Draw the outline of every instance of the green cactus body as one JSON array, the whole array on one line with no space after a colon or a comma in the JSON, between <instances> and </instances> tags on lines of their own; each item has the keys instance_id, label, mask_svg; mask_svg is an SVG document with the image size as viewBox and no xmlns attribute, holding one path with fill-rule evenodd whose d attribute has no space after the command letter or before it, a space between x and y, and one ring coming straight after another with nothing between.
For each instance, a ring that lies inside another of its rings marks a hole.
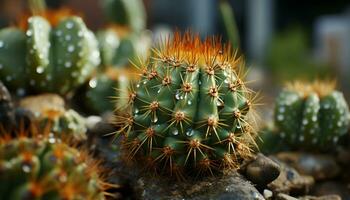
<instances>
[{"instance_id":1,"label":"green cactus body","mask_svg":"<svg viewBox=\"0 0 350 200\"><path fill-rule=\"evenodd\" d=\"M6 84L18 90L18 87L32 90L38 92L56 92L62 94L66 94L84 83L91 74L100 61L97 41L92 32L87 29L80 17L69 17L61 21L54 29L46 19L38 16L35 16L28 19L28 29L24 35L20 30L12 28L3 29L0 33L0 41L7 45L2 51L0 48L0 63L3 67L0 71L0 76L7 80ZM8 56L12 51L17 51L12 55L18 55L19 59L12 59L10 63ZM23 78L16 78L16 82L12 83L18 75ZM19 81L25 82L23 83L16 83Z\"/></svg>"},{"instance_id":2,"label":"green cactus body","mask_svg":"<svg viewBox=\"0 0 350 200\"><path fill-rule=\"evenodd\" d=\"M120 132L125 134L126 138L125 144L129 156L138 159L144 158L157 166L159 170L164 169L168 172L186 171L195 169L199 172L210 172L214 169L233 168L237 167L240 160L250 155L250 147L253 142L251 125L247 113L251 109L250 92L245 86L239 75L238 70L240 63L229 53L229 49L222 47L215 41L208 40L202 44L198 38L194 38L188 33L183 36L176 34L173 41L167 41L165 47L160 49L145 65L143 75L140 81L129 94L129 105L124 109L125 113L117 116L118 124L122 126Z\"/></svg>"},{"instance_id":3,"label":"green cactus body","mask_svg":"<svg viewBox=\"0 0 350 200\"><path fill-rule=\"evenodd\" d=\"M0 167L1 171L0 182L0 199L11 199L15 200L26 199L75 199L100 200L105 199L103 191L102 181L99 177L99 171L96 164L82 152L63 143L53 137L48 137L43 139L35 138L20 137L12 140L0 139Z\"/></svg>"},{"instance_id":4,"label":"green cactus body","mask_svg":"<svg viewBox=\"0 0 350 200\"><path fill-rule=\"evenodd\" d=\"M104 10L107 17L110 21L119 25L125 26L130 28L132 31L136 31L136 32L140 31L144 29L146 25L146 14L144 6L142 0L104 0L103 3Z\"/></svg>"},{"instance_id":5,"label":"green cactus body","mask_svg":"<svg viewBox=\"0 0 350 200\"><path fill-rule=\"evenodd\" d=\"M108 66L112 66L114 64L113 62L115 55L115 53L120 45L120 39L117 34L114 30L106 29L108 30L102 30L97 33L97 37L99 44L100 51L101 57L101 64L104 68Z\"/></svg>"},{"instance_id":6,"label":"green cactus body","mask_svg":"<svg viewBox=\"0 0 350 200\"><path fill-rule=\"evenodd\" d=\"M275 114L275 121L281 136L286 139L286 141L294 146L302 146L306 148L313 148L317 147L326 148L337 142L341 136L342 136L347 132L349 124L349 108L342 94L338 91L333 90L329 85L333 84L315 82L314 84L308 85L309 84L296 83L283 90L276 101Z\"/></svg>"}]
</instances>

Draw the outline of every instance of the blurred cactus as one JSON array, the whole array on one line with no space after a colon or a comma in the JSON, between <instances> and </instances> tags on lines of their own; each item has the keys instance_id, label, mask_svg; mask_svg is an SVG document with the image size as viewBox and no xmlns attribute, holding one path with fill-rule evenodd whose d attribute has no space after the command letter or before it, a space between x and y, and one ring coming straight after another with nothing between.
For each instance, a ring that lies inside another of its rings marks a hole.
<instances>
[{"instance_id":1,"label":"blurred cactus","mask_svg":"<svg viewBox=\"0 0 350 200\"><path fill-rule=\"evenodd\" d=\"M338 142L340 137L347 133L349 124L349 108L341 92L334 90L335 84L331 82L322 82L316 81L311 84L300 82L295 82L288 85L280 94L276 101L275 114L275 123L281 137L288 143L294 147L315 148L321 150L329 147Z\"/></svg>"},{"instance_id":2,"label":"blurred cactus","mask_svg":"<svg viewBox=\"0 0 350 200\"><path fill-rule=\"evenodd\" d=\"M83 152L71 147L57 139L53 137L39 137L29 138L22 136L16 139L0 138L0 167L1 171L0 182L0 199L74 199L101 200L105 199L104 193L106 185L101 178L101 171L96 163Z\"/></svg>"},{"instance_id":3,"label":"blurred cactus","mask_svg":"<svg viewBox=\"0 0 350 200\"><path fill-rule=\"evenodd\" d=\"M220 0L219 7L222 20L223 21L227 36L233 48L238 49L240 46L240 42L239 33L235 18L233 10L229 3L225 0Z\"/></svg>"},{"instance_id":4,"label":"blurred cactus","mask_svg":"<svg viewBox=\"0 0 350 200\"><path fill-rule=\"evenodd\" d=\"M52 28L46 19L38 16L28 18L28 28L25 34L20 29L12 28L6 28L0 31L0 76L11 89L16 90L19 95L23 94L26 90L30 89L36 92L56 92L65 96L68 92L75 90L79 86L85 82L100 62L97 40L91 31L87 29L81 18L77 17L69 17L60 21L56 28ZM13 55L17 55L17 59L13 59Z\"/></svg>"},{"instance_id":5,"label":"blurred cactus","mask_svg":"<svg viewBox=\"0 0 350 200\"><path fill-rule=\"evenodd\" d=\"M104 0L102 1L104 10L107 17L112 23L129 28L133 31L138 32L145 29L146 25L146 13L144 5L142 0Z\"/></svg>"},{"instance_id":6,"label":"blurred cactus","mask_svg":"<svg viewBox=\"0 0 350 200\"><path fill-rule=\"evenodd\" d=\"M27 97L21 100L20 105L21 107L31 111L34 114L35 118L34 120L39 124L41 128L50 127L52 132L59 138L69 138L75 141L81 141L86 139L86 135L87 127L86 129L85 119L81 116L75 111L71 109L67 110L64 107L64 101L59 96L52 94L45 94L43 95L33 96Z\"/></svg>"},{"instance_id":7,"label":"blurred cactus","mask_svg":"<svg viewBox=\"0 0 350 200\"><path fill-rule=\"evenodd\" d=\"M241 160L251 155L251 146L254 142L253 138L254 134L248 113L252 113L252 93L244 84L240 69L242 65L241 60L234 57L230 49L220 45L220 41L209 39L202 43L199 38L187 33L185 35L175 34L174 39L165 41L165 46L155 50L156 54L140 67L143 72L143 76L138 84L130 87L130 91L127 97L128 103L126 107L119 108L120 112L116 117L117 124L122 127L118 132L125 135L125 147L129 159L141 160L144 166L145 162L156 171L177 175L183 171L189 174L211 173L216 170L221 170L225 168L237 168Z\"/></svg>"}]
</instances>

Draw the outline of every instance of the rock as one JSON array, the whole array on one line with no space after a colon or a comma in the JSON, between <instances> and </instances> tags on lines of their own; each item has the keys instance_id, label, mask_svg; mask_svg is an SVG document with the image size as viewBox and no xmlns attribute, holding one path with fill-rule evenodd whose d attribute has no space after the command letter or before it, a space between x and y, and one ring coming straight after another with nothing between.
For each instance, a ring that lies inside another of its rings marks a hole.
<instances>
[{"instance_id":1,"label":"rock","mask_svg":"<svg viewBox=\"0 0 350 200\"><path fill-rule=\"evenodd\" d=\"M269 183L276 179L279 176L280 172L280 168L278 164L269 158L259 153L256 158L256 159L249 163L246 167L246 177L251 181L256 184L261 188L265 186Z\"/></svg>"},{"instance_id":2,"label":"rock","mask_svg":"<svg viewBox=\"0 0 350 200\"><path fill-rule=\"evenodd\" d=\"M334 156L326 155L294 152L283 152L276 155L278 159L283 161L296 169L300 173L306 175L313 176L315 180L321 180L330 179L336 177L340 172L340 168L336 162Z\"/></svg>"},{"instance_id":3,"label":"rock","mask_svg":"<svg viewBox=\"0 0 350 200\"><path fill-rule=\"evenodd\" d=\"M342 198L340 196L336 195L327 195L323 196L318 196L320 197L312 196L307 196L301 197L298 199L303 200L341 200Z\"/></svg>"},{"instance_id":4,"label":"rock","mask_svg":"<svg viewBox=\"0 0 350 200\"><path fill-rule=\"evenodd\" d=\"M326 181L328 182L324 182L316 184L310 194L314 196L334 195L337 195L341 197L341 199L346 200L350 200L350 194L349 187L345 185L347 184L331 181Z\"/></svg>"},{"instance_id":5,"label":"rock","mask_svg":"<svg viewBox=\"0 0 350 200\"><path fill-rule=\"evenodd\" d=\"M273 195L272 191L268 190L269 189L264 189L263 194L264 198L268 200L272 199Z\"/></svg>"},{"instance_id":6,"label":"rock","mask_svg":"<svg viewBox=\"0 0 350 200\"><path fill-rule=\"evenodd\" d=\"M165 199L180 200L184 199L189 200L194 200L211 199L215 200L234 199L248 200L255 199L257 200L265 198L258 192L256 188L236 172L231 172L220 177L209 177L202 180L183 181L179 182L168 180L164 177L163 178L147 177L143 177L138 180L138 193L140 199L151 200Z\"/></svg>"},{"instance_id":7,"label":"rock","mask_svg":"<svg viewBox=\"0 0 350 200\"><path fill-rule=\"evenodd\" d=\"M298 199L288 195L286 194L280 193L276 196L276 200L298 200Z\"/></svg>"},{"instance_id":8,"label":"rock","mask_svg":"<svg viewBox=\"0 0 350 200\"><path fill-rule=\"evenodd\" d=\"M274 192L275 193L283 193L290 194L288 193L297 194L303 194L307 193L314 184L314 180L312 176L302 175L299 174L295 169L280 161L276 158L272 158L280 165L281 169L281 172L278 178L272 182L268 184L268 188Z\"/></svg>"}]
</instances>

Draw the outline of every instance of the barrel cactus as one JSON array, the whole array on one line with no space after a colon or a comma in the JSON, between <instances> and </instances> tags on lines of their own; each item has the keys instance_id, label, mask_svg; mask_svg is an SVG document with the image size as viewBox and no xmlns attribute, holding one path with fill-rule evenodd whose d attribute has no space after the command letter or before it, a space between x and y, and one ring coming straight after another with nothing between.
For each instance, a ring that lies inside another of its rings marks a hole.
<instances>
[{"instance_id":1,"label":"barrel cactus","mask_svg":"<svg viewBox=\"0 0 350 200\"><path fill-rule=\"evenodd\" d=\"M335 86L334 82L324 82L316 81L312 83L295 82L288 84L286 88L282 91L276 101L275 112L275 123L279 132L281 137L285 139L292 146L323 149L332 146L331 144L337 143L340 137L347 133L349 124L349 108L341 92L334 90Z\"/></svg>"},{"instance_id":2,"label":"barrel cactus","mask_svg":"<svg viewBox=\"0 0 350 200\"><path fill-rule=\"evenodd\" d=\"M251 148L254 143L254 132L251 120L252 102L253 92L246 87L241 75L243 63L241 59L236 58L228 46L222 46L217 39L208 39L203 42L198 38L187 33L183 35L177 33L172 40L168 39L162 47L155 51L155 55L151 56L148 61L139 67L143 72L139 83L130 87L130 92L128 96L128 105L117 105L119 111L116 117L117 124L122 128L117 132L125 136L124 145L127 158L148 163L150 167L161 173L177 174L210 173L227 169L237 168L241 160L248 157L252 154Z\"/></svg>"},{"instance_id":3,"label":"barrel cactus","mask_svg":"<svg viewBox=\"0 0 350 200\"><path fill-rule=\"evenodd\" d=\"M0 199L74 199L101 200L105 199L104 191L107 185L101 177L101 171L96 163L84 153L63 143L53 137L38 137L30 138L22 136L16 139L0 138Z\"/></svg>"},{"instance_id":4,"label":"barrel cactus","mask_svg":"<svg viewBox=\"0 0 350 200\"><path fill-rule=\"evenodd\" d=\"M30 90L36 92L56 92L65 95L85 82L100 62L98 46L97 41L94 35L85 25L82 19L74 16L65 18L60 21L57 26L53 28L45 18L38 16L33 16L28 19L28 27L25 32L17 28L5 28L0 31L0 77L10 89L17 91L18 94L23 94Z\"/></svg>"}]
</instances>

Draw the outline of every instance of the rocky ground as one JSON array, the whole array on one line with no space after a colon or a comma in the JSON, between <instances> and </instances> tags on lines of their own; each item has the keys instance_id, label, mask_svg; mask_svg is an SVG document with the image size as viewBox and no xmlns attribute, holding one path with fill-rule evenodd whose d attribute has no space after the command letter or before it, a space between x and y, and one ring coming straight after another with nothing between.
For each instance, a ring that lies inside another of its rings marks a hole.
<instances>
[{"instance_id":1,"label":"rocky ground","mask_svg":"<svg viewBox=\"0 0 350 200\"><path fill-rule=\"evenodd\" d=\"M106 167L112 170L109 180L121 186L113 191L117 195L116 199L184 199L188 200L207 199L269 199L292 200L296 199L311 200L326 200L350 199L350 192L348 183L348 170L347 165L350 153L344 149L340 150L335 154L315 154L299 152L284 152L267 156L259 154L253 159L242 164L241 169L237 171L226 172L224 175L204 178L200 180L191 180L176 182L167 179L167 177L157 177L146 175L136 167L125 166L118 152L118 140L112 142L113 138L110 136L102 136L113 131L113 127L107 122L111 120L102 120L94 126L90 128L89 134L91 139L90 146L93 150L96 156L103 159Z\"/></svg>"}]
</instances>

